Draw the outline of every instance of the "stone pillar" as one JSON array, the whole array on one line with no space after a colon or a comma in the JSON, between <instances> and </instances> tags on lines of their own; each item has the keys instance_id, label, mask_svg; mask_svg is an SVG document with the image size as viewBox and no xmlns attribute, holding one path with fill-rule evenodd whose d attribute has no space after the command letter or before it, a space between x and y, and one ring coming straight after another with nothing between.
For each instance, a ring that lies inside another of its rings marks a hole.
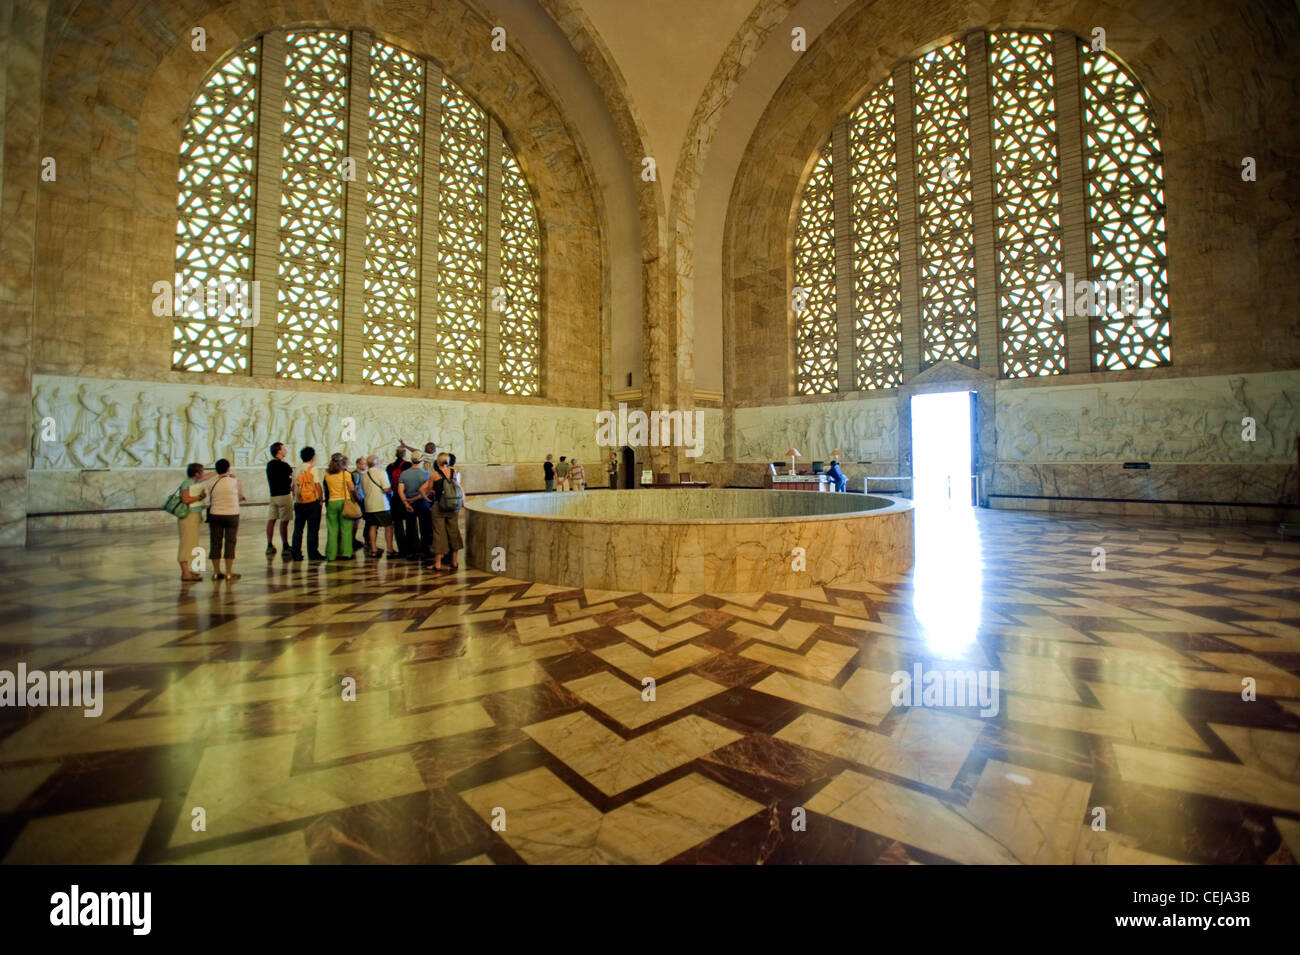
<instances>
[{"instance_id":1,"label":"stone pillar","mask_svg":"<svg viewBox=\"0 0 1300 955\"><path fill-rule=\"evenodd\" d=\"M500 344L501 310L493 305L501 283L502 160L503 144L502 130L494 119L488 118L488 132L485 205L486 210L485 277L484 392L494 394L500 393Z\"/></svg>"},{"instance_id":2,"label":"stone pillar","mask_svg":"<svg viewBox=\"0 0 1300 955\"><path fill-rule=\"evenodd\" d=\"M1053 33L1053 78L1056 97L1059 169L1061 186L1061 217L1063 264L1064 272L1073 274L1076 284L1089 278L1086 216L1087 212L1078 38L1067 30ZM1067 360L1066 369L1069 374L1091 372L1092 334L1090 316L1075 316L1069 303L1064 303L1067 311L1065 322ZM1063 274L1063 285L1069 286Z\"/></svg>"},{"instance_id":3,"label":"stone pillar","mask_svg":"<svg viewBox=\"0 0 1300 955\"><path fill-rule=\"evenodd\" d=\"M977 336L977 368L994 377L998 377L1000 368L996 241L993 159L987 38L984 30L968 33L964 39L967 86L972 186Z\"/></svg>"},{"instance_id":4,"label":"stone pillar","mask_svg":"<svg viewBox=\"0 0 1300 955\"><path fill-rule=\"evenodd\" d=\"M916 185L910 66L905 63L895 68L893 74L895 108L896 152L899 206L900 270L901 293L900 298L902 326L902 379L905 384L919 374L921 357L921 325L918 258L919 244L916 202Z\"/></svg>"},{"instance_id":5,"label":"stone pillar","mask_svg":"<svg viewBox=\"0 0 1300 955\"><path fill-rule=\"evenodd\" d=\"M12 0L0 6L0 218L5 226L0 231L0 362L0 497L0 546L25 546L28 491L27 473L34 434L32 416L32 352L37 209L41 193L55 186L42 180L39 144L43 58L48 10L43 0Z\"/></svg>"},{"instance_id":6,"label":"stone pillar","mask_svg":"<svg viewBox=\"0 0 1300 955\"><path fill-rule=\"evenodd\" d=\"M276 30L262 37L259 71L257 130L257 178L254 217L254 279L260 287L261 313L252 331L250 366L253 377L275 378L277 365L276 351L277 335L279 239L281 183L283 164L282 140L285 79L286 31Z\"/></svg>"},{"instance_id":7,"label":"stone pillar","mask_svg":"<svg viewBox=\"0 0 1300 955\"><path fill-rule=\"evenodd\" d=\"M837 389L840 394L856 391L854 349L853 269L852 262L851 193L848 118L846 114L837 120L832 131L832 170L833 200L837 334Z\"/></svg>"},{"instance_id":8,"label":"stone pillar","mask_svg":"<svg viewBox=\"0 0 1300 955\"><path fill-rule=\"evenodd\" d=\"M441 112L442 71L436 63L426 59L425 67L423 124L422 129L422 202L420 225L419 281L418 386L426 389L435 387L437 379L436 348L437 270Z\"/></svg>"},{"instance_id":9,"label":"stone pillar","mask_svg":"<svg viewBox=\"0 0 1300 955\"><path fill-rule=\"evenodd\" d=\"M345 193L342 310L340 318L340 381L349 384L363 384L364 305L367 171L369 127L370 34L354 30L350 37L348 97L348 140L347 157L354 161L355 179L344 183Z\"/></svg>"}]
</instances>

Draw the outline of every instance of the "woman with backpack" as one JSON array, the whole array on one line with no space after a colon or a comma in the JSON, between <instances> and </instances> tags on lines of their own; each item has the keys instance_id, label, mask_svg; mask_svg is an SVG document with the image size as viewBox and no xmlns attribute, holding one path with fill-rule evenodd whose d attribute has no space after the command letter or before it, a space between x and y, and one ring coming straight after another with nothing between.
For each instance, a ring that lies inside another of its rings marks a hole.
<instances>
[{"instance_id":1,"label":"woman with backpack","mask_svg":"<svg viewBox=\"0 0 1300 955\"><path fill-rule=\"evenodd\" d=\"M325 554L327 560L344 559L353 560L353 521L360 513L356 498L356 487L347 469L348 459L341 453L334 453L331 457L323 483L325 493L327 538Z\"/></svg>"},{"instance_id":2,"label":"woman with backpack","mask_svg":"<svg viewBox=\"0 0 1300 955\"><path fill-rule=\"evenodd\" d=\"M459 522L459 513L463 504L463 494L454 468L450 465L447 452L438 453L433 470L428 480L420 489L421 495L432 501L433 546L434 572L455 571L459 569L456 554L463 546ZM448 554L451 562L450 568L443 568L444 554Z\"/></svg>"}]
</instances>

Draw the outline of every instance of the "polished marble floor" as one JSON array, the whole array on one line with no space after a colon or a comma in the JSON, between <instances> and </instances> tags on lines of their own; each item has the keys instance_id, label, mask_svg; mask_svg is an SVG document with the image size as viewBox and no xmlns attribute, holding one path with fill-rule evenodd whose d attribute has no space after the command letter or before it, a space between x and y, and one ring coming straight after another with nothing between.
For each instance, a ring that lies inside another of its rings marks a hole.
<instances>
[{"instance_id":1,"label":"polished marble floor","mask_svg":"<svg viewBox=\"0 0 1300 955\"><path fill-rule=\"evenodd\" d=\"M0 551L0 668L103 670L106 694L101 717L66 709L0 708L0 858L6 863L58 863L1294 863L1300 855L1300 542L1280 540L1269 526L1207 526L1146 519L1072 519L1008 511L940 512L917 513L918 564L910 574L869 584L774 593L678 595L570 590L467 571L451 577L390 560L287 564L262 557L256 520L245 527L239 582L178 582L174 537L160 532L62 534L25 551ZM893 706L891 673L922 670L997 672L997 714L966 706ZM1255 700L1243 700L1243 678L1253 681Z\"/></svg>"}]
</instances>

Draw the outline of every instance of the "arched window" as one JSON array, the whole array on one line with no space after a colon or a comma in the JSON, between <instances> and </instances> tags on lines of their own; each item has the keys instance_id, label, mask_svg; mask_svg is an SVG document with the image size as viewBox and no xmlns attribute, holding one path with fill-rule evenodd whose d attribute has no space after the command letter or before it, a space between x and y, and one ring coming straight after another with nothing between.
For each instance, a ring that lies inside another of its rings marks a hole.
<instances>
[{"instance_id":1,"label":"arched window","mask_svg":"<svg viewBox=\"0 0 1300 955\"><path fill-rule=\"evenodd\" d=\"M1005 378L1156 366L1171 363L1161 149L1153 113L1140 84L1115 56L1063 31L978 31L901 64L837 125L815 161L795 212L792 271L796 394L820 394L896 387L907 377L943 360L990 368Z\"/></svg>"},{"instance_id":2,"label":"arched window","mask_svg":"<svg viewBox=\"0 0 1300 955\"><path fill-rule=\"evenodd\" d=\"M322 381L524 395L540 394L541 274L539 221L529 185L498 124L433 63L360 31L314 30L269 32L232 53L211 73L194 99L183 133L180 160L172 367L179 370L274 376Z\"/></svg>"}]
</instances>

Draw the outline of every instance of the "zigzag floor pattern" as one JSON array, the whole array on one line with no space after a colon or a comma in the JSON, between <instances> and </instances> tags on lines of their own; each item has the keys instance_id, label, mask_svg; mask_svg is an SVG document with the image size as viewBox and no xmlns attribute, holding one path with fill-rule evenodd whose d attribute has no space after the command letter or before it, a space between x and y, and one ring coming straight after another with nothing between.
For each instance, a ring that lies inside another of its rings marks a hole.
<instances>
[{"instance_id":1,"label":"zigzag floor pattern","mask_svg":"<svg viewBox=\"0 0 1300 955\"><path fill-rule=\"evenodd\" d=\"M0 709L0 855L5 863L414 862L479 863L1293 863L1300 852L1300 543L1279 541L1268 527L1216 527L981 511L963 528L918 515L918 567L910 574L868 585L761 594L674 595L570 590L473 572L447 576L388 560L316 565L242 556L240 582L178 584L171 536L89 532L1 556L0 669L103 669L107 696L99 718L64 709ZM997 714L982 717L978 707L894 707L891 673L923 669L997 671ZM345 677L355 681L356 700L344 700ZM1255 700L1243 700L1243 678L1253 680Z\"/></svg>"}]
</instances>

